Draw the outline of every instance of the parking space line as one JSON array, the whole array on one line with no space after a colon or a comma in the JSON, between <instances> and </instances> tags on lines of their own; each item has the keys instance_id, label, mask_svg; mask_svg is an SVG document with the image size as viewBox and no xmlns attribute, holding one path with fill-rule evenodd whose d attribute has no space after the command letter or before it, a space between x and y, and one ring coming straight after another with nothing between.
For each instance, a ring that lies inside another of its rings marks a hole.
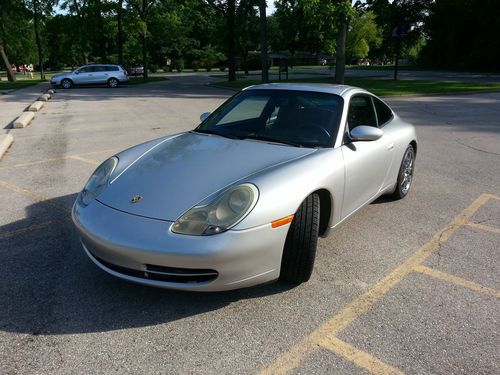
<instances>
[{"instance_id":1,"label":"parking space line","mask_svg":"<svg viewBox=\"0 0 500 375\"><path fill-rule=\"evenodd\" d=\"M490 199L496 197L490 194L482 194L434 236L401 264L371 288L345 307L332 317L280 356L271 364L259 372L260 375L285 374L299 366L303 359L316 350L324 339L329 338L333 339L340 332L366 312L379 300L398 284L430 255L435 251L461 227L467 223L475 212Z\"/></svg>"},{"instance_id":2,"label":"parking space line","mask_svg":"<svg viewBox=\"0 0 500 375\"><path fill-rule=\"evenodd\" d=\"M370 373L378 375L403 375L404 373L398 369L386 364L370 354L360 350L349 344L335 337L326 337L320 342L320 346L349 360L361 368L367 369Z\"/></svg>"},{"instance_id":3,"label":"parking space line","mask_svg":"<svg viewBox=\"0 0 500 375\"><path fill-rule=\"evenodd\" d=\"M85 153L73 155L70 155L58 158L51 158L35 161L0 167L0 170L4 170L23 167L31 166L57 161L72 159L83 161L93 164L98 163L96 165L101 164L93 160L89 159L82 158L85 156L89 156L94 154L105 153L109 153L121 150L121 148L114 148L110 149Z\"/></svg>"},{"instance_id":4,"label":"parking space line","mask_svg":"<svg viewBox=\"0 0 500 375\"><path fill-rule=\"evenodd\" d=\"M495 233L499 233L500 235L500 228L498 228L490 226L472 222L470 222L466 224L466 225L480 230Z\"/></svg>"},{"instance_id":5,"label":"parking space line","mask_svg":"<svg viewBox=\"0 0 500 375\"><path fill-rule=\"evenodd\" d=\"M8 183L4 181L0 180L0 186L6 189L28 197L38 202L46 204L56 208L65 212L66 213L71 213L71 207L52 201L48 198L32 192L19 186Z\"/></svg>"},{"instance_id":6,"label":"parking space line","mask_svg":"<svg viewBox=\"0 0 500 375\"><path fill-rule=\"evenodd\" d=\"M16 230L11 231L2 233L0 233L0 240L3 239L15 236L21 234L39 229L41 229L56 223L61 222L57 220L51 220L43 223L41 223L33 224L27 227Z\"/></svg>"},{"instance_id":7,"label":"parking space line","mask_svg":"<svg viewBox=\"0 0 500 375\"><path fill-rule=\"evenodd\" d=\"M453 284L461 286L472 290L498 298L500 298L500 291L493 288L490 288L474 282L458 277L448 273L444 272L428 267L421 265L415 266L415 271L441 280L449 282Z\"/></svg>"},{"instance_id":8,"label":"parking space line","mask_svg":"<svg viewBox=\"0 0 500 375\"><path fill-rule=\"evenodd\" d=\"M74 155L76 156L69 156L68 158L75 160L81 161L83 162L97 166L100 165L100 162L97 162L97 161L85 158L84 158L80 156Z\"/></svg>"}]
</instances>

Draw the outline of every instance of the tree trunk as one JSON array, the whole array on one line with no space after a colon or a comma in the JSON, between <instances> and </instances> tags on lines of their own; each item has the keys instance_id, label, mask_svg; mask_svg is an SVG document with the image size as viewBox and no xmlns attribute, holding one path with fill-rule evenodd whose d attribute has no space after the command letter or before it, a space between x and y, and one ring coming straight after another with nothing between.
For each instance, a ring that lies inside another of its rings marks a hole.
<instances>
[{"instance_id":1,"label":"tree trunk","mask_svg":"<svg viewBox=\"0 0 500 375\"><path fill-rule=\"evenodd\" d=\"M148 70L147 51L147 32L144 28L141 40L142 42L142 61L144 70L143 74L143 78L146 79L148 78Z\"/></svg>"},{"instance_id":2,"label":"tree trunk","mask_svg":"<svg viewBox=\"0 0 500 375\"><path fill-rule=\"evenodd\" d=\"M236 72L235 49L235 24L236 0L228 0L227 14L228 38L228 66L229 70L228 73L228 77L229 81L236 81Z\"/></svg>"},{"instance_id":3,"label":"tree trunk","mask_svg":"<svg viewBox=\"0 0 500 375\"><path fill-rule=\"evenodd\" d=\"M117 23L118 33L117 37L118 57L118 64L123 66L123 27L122 23L123 13L123 0L119 0L118 2L117 15Z\"/></svg>"},{"instance_id":4,"label":"tree trunk","mask_svg":"<svg viewBox=\"0 0 500 375\"><path fill-rule=\"evenodd\" d=\"M243 57L242 55L243 60L242 62L245 75L247 75L249 74L248 61L248 49L245 49L243 52Z\"/></svg>"},{"instance_id":5,"label":"tree trunk","mask_svg":"<svg viewBox=\"0 0 500 375\"><path fill-rule=\"evenodd\" d=\"M261 80L265 83L269 81L268 53L267 32L267 25L266 6L267 8L266 0L259 0L259 6L260 28L260 35L261 57L261 67L262 71L261 76Z\"/></svg>"},{"instance_id":6,"label":"tree trunk","mask_svg":"<svg viewBox=\"0 0 500 375\"><path fill-rule=\"evenodd\" d=\"M16 77L14 73L11 70L11 66L7 56L4 50L3 44L0 44L0 54L1 60L6 70L9 83L10 82L14 82L16 81Z\"/></svg>"},{"instance_id":7,"label":"tree trunk","mask_svg":"<svg viewBox=\"0 0 500 375\"><path fill-rule=\"evenodd\" d=\"M347 33L347 28L348 26L347 21L347 17L343 19L342 23L339 28L337 39L336 56L335 79L335 83L344 84L345 68L346 39Z\"/></svg>"},{"instance_id":8,"label":"tree trunk","mask_svg":"<svg viewBox=\"0 0 500 375\"><path fill-rule=\"evenodd\" d=\"M38 1L33 1L33 18L35 35L35 39L37 48L38 56L38 62L40 69L40 79L45 81L45 77L43 63L43 51L40 38L39 27L39 5Z\"/></svg>"}]
</instances>

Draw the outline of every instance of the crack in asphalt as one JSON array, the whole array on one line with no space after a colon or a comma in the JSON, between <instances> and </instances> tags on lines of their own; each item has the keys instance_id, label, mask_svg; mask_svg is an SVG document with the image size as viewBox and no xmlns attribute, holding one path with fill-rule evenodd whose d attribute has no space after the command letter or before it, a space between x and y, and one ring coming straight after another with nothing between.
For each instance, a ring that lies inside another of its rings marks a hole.
<instances>
[{"instance_id":1,"label":"crack in asphalt","mask_svg":"<svg viewBox=\"0 0 500 375\"><path fill-rule=\"evenodd\" d=\"M473 150L474 150L485 153L495 155L500 155L500 153L497 153L480 149L476 147L468 145L469 144L463 143L461 140L463 139L456 139L455 141L461 145L462 145ZM467 139L476 139L474 138L464 138Z\"/></svg>"}]
</instances>

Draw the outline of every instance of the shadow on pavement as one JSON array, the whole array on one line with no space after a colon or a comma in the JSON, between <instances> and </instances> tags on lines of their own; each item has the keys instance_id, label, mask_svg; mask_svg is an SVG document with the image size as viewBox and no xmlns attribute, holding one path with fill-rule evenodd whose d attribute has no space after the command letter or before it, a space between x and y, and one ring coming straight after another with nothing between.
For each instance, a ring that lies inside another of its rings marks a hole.
<instances>
[{"instance_id":1,"label":"shadow on pavement","mask_svg":"<svg viewBox=\"0 0 500 375\"><path fill-rule=\"evenodd\" d=\"M28 206L25 219L0 227L0 274L2 275L0 289L0 330L19 333L53 335L107 331L160 324L219 309L241 299L256 298L286 291L291 287L277 283L249 289L219 293L191 293L141 286L117 279L98 269L84 254L68 213L47 212L48 203L61 203L75 200L75 194ZM28 227L32 229L7 237L5 233ZM51 225L45 226L39 225L55 218Z\"/></svg>"}]
</instances>

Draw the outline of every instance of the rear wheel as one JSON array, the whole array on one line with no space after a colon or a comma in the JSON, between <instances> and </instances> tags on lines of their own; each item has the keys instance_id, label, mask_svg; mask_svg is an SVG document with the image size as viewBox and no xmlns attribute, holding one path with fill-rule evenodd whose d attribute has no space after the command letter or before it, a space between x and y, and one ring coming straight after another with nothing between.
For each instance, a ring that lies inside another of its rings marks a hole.
<instances>
[{"instance_id":1,"label":"rear wheel","mask_svg":"<svg viewBox=\"0 0 500 375\"><path fill-rule=\"evenodd\" d=\"M63 79L61 82L61 84L62 88L67 89L71 88L73 84L71 80L69 79Z\"/></svg>"},{"instance_id":2,"label":"rear wheel","mask_svg":"<svg viewBox=\"0 0 500 375\"><path fill-rule=\"evenodd\" d=\"M110 78L107 83L109 87L114 88L118 86L119 81L115 78Z\"/></svg>"},{"instance_id":3,"label":"rear wheel","mask_svg":"<svg viewBox=\"0 0 500 375\"><path fill-rule=\"evenodd\" d=\"M393 194L393 199L401 199L405 197L408 193L411 187L413 179L414 168L415 158L415 152L413 146L409 145L404 154L399 171L395 190Z\"/></svg>"},{"instance_id":4,"label":"rear wheel","mask_svg":"<svg viewBox=\"0 0 500 375\"><path fill-rule=\"evenodd\" d=\"M301 283L309 280L312 273L315 259L320 219L320 200L318 194L312 194L306 198L297 211L289 229L285 243L281 264L280 279L282 281L294 283Z\"/></svg>"}]
</instances>

